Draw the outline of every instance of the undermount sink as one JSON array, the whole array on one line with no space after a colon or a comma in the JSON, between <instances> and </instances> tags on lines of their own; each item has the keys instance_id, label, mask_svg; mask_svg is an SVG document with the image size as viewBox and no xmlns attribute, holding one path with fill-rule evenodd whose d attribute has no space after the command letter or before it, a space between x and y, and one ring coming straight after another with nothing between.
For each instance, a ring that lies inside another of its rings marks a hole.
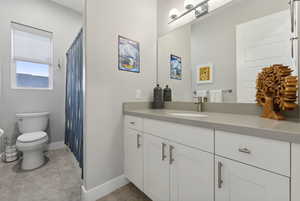
<instances>
[{"instance_id":1,"label":"undermount sink","mask_svg":"<svg viewBox=\"0 0 300 201\"><path fill-rule=\"evenodd\" d=\"M167 113L170 115L182 117L199 117L203 118L204 117L208 117L208 115L201 114L189 113L177 113L173 112L175 113L171 112L173 113Z\"/></svg>"}]
</instances>

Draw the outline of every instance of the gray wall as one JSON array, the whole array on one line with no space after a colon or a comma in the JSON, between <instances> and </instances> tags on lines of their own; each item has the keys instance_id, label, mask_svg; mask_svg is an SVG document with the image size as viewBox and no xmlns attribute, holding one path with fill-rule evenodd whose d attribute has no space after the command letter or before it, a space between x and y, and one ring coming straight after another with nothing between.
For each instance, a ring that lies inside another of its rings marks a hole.
<instances>
[{"instance_id":1,"label":"gray wall","mask_svg":"<svg viewBox=\"0 0 300 201\"><path fill-rule=\"evenodd\" d=\"M185 25L173 31L168 34L163 36L158 39L158 83L164 87L168 84L172 91L172 101L192 101L192 86L191 77L192 77L190 61L191 61L191 46L190 42L191 36L191 29L190 25ZM170 57L171 53L182 58L182 80L178 80L170 79Z\"/></svg>"},{"instance_id":2,"label":"gray wall","mask_svg":"<svg viewBox=\"0 0 300 201\"><path fill-rule=\"evenodd\" d=\"M15 127L15 113L48 111L51 113L50 126L50 137L52 142L64 140L64 112L65 78L65 66L60 70L57 68L58 58L65 64L65 54L82 25L81 15L75 12L60 6L47 0L1 0L0 13L0 65L1 69L0 110L0 127L4 129L9 136L13 136L16 132ZM10 21L14 21L54 32L54 90L21 90L11 89L10 78Z\"/></svg>"},{"instance_id":3,"label":"gray wall","mask_svg":"<svg viewBox=\"0 0 300 201\"><path fill-rule=\"evenodd\" d=\"M236 102L236 53L235 49L236 45L236 25L277 12L287 9L288 5L286 0L247 0L243 0L212 14L204 19L200 19L191 25L191 65L194 67L199 64L205 64L210 62L214 64L214 84L205 84L199 85L199 89L232 89L235 91L231 94L225 94L224 101L227 102Z\"/></svg>"},{"instance_id":4,"label":"gray wall","mask_svg":"<svg viewBox=\"0 0 300 201\"><path fill-rule=\"evenodd\" d=\"M122 104L123 102L136 100L135 95L137 89L142 90L142 100L150 100L152 96L152 90L155 85L156 79L156 50L157 28L157 4L156 0L112 0L104 2L97 0L87 0L86 11L86 120L85 153L85 188L89 190L110 180L123 174L123 123ZM141 73L131 73L118 70L118 34L140 42L141 64Z\"/></svg>"}]
</instances>

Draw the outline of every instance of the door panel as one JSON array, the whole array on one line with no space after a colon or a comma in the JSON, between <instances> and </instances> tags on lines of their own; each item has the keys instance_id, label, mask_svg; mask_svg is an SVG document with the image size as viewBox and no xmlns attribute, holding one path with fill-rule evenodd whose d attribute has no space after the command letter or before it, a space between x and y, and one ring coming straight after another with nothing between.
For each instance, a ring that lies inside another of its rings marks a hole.
<instances>
[{"instance_id":1,"label":"door panel","mask_svg":"<svg viewBox=\"0 0 300 201\"><path fill-rule=\"evenodd\" d=\"M152 200L157 201L169 201L169 195L170 191L169 187L170 183L169 166L168 159L167 155L168 147L167 143L160 138L145 134L144 137L144 191ZM164 148L166 157L162 158L163 152L163 146Z\"/></svg>"},{"instance_id":2,"label":"door panel","mask_svg":"<svg viewBox=\"0 0 300 201\"><path fill-rule=\"evenodd\" d=\"M215 182L216 186L215 187L216 191L215 195L216 197L215 201L283 201L289 201L289 186L290 181L288 177L281 176L276 174L236 162L218 157L216 157L215 165L216 169L215 176L216 174Z\"/></svg>"},{"instance_id":3,"label":"door panel","mask_svg":"<svg viewBox=\"0 0 300 201\"><path fill-rule=\"evenodd\" d=\"M174 162L170 165L171 177L171 201L213 201L214 189L214 159L213 155L199 150L176 144L171 144L174 148L173 153Z\"/></svg>"},{"instance_id":4,"label":"door panel","mask_svg":"<svg viewBox=\"0 0 300 201\"><path fill-rule=\"evenodd\" d=\"M139 188L143 191L143 137L141 133L137 131L127 128L126 127L125 136L125 174L127 178Z\"/></svg>"},{"instance_id":5,"label":"door panel","mask_svg":"<svg viewBox=\"0 0 300 201\"><path fill-rule=\"evenodd\" d=\"M291 42L290 40L291 36L291 31L290 13L288 9L280 12L241 24L236 27L236 42L237 76L237 102L246 103L255 103L255 95L256 92L255 87L257 75L261 70L262 68L267 67L273 64L283 64L289 66L295 66L292 59ZM294 75L297 75L298 69L293 67Z\"/></svg>"}]
</instances>

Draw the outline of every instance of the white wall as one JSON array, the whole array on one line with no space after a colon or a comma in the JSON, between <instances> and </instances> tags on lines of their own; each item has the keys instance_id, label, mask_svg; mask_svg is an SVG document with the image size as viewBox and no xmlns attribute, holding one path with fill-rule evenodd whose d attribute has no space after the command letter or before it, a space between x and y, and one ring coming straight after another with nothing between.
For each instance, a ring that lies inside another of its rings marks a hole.
<instances>
[{"instance_id":1,"label":"white wall","mask_svg":"<svg viewBox=\"0 0 300 201\"><path fill-rule=\"evenodd\" d=\"M123 125L122 102L135 100L135 95L136 89L142 90L142 95L144 100L150 100L152 96L152 90L155 85L156 77L156 56L157 22L157 4L156 0L112 0L104 2L97 0L87 0L86 11L86 114L85 159L85 189L89 190L123 174ZM140 42L141 58L141 73L131 73L118 70L118 34Z\"/></svg>"},{"instance_id":2,"label":"white wall","mask_svg":"<svg viewBox=\"0 0 300 201\"><path fill-rule=\"evenodd\" d=\"M16 133L15 124L15 113L47 111L51 112L50 127L50 137L53 142L64 140L64 120L65 76L65 65L60 71L57 67L58 59L62 60L64 64L67 62L64 61L66 52L75 37L82 26L82 16L78 13L47 0L1 0L0 13L0 56L1 78L0 113L0 127L4 129L7 134L11 136ZM17 90L11 89L10 80L10 21L22 23L53 32L54 34L54 90Z\"/></svg>"},{"instance_id":3,"label":"white wall","mask_svg":"<svg viewBox=\"0 0 300 201\"><path fill-rule=\"evenodd\" d=\"M233 94L225 94L224 101L227 102L236 102L236 33L236 26L243 23L287 9L288 7L286 0L252 0L250 1L244 0L234 4L229 7L222 9L203 19L200 19L191 25L191 62L192 68L199 64L214 63L214 80L213 84L205 84L199 85L199 89L233 89Z\"/></svg>"},{"instance_id":4,"label":"white wall","mask_svg":"<svg viewBox=\"0 0 300 201\"><path fill-rule=\"evenodd\" d=\"M163 36L158 39L158 83L164 88L167 84L172 90L172 101L193 101L192 87L192 83L191 78L192 77L190 61L191 61L191 26L188 24L177 29ZM175 80L170 78L170 57L171 53L182 58L182 80Z\"/></svg>"}]
</instances>

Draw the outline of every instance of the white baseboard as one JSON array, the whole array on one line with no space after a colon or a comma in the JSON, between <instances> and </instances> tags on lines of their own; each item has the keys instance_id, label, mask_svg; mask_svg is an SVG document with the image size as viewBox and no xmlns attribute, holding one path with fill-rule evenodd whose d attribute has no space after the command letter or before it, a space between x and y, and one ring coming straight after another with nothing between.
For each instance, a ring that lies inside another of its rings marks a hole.
<instances>
[{"instance_id":1,"label":"white baseboard","mask_svg":"<svg viewBox=\"0 0 300 201\"><path fill-rule=\"evenodd\" d=\"M82 186L82 200L80 201L95 201L109 194L123 186L129 183L128 179L123 175L120 176L115 178L103 184L93 188L89 190L86 190L84 186Z\"/></svg>"},{"instance_id":2,"label":"white baseboard","mask_svg":"<svg viewBox=\"0 0 300 201\"><path fill-rule=\"evenodd\" d=\"M49 144L48 147L49 150L53 150L65 148L66 144L65 146L64 141L60 141L58 142L54 142Z\"/></svg>"}]
</instances>

